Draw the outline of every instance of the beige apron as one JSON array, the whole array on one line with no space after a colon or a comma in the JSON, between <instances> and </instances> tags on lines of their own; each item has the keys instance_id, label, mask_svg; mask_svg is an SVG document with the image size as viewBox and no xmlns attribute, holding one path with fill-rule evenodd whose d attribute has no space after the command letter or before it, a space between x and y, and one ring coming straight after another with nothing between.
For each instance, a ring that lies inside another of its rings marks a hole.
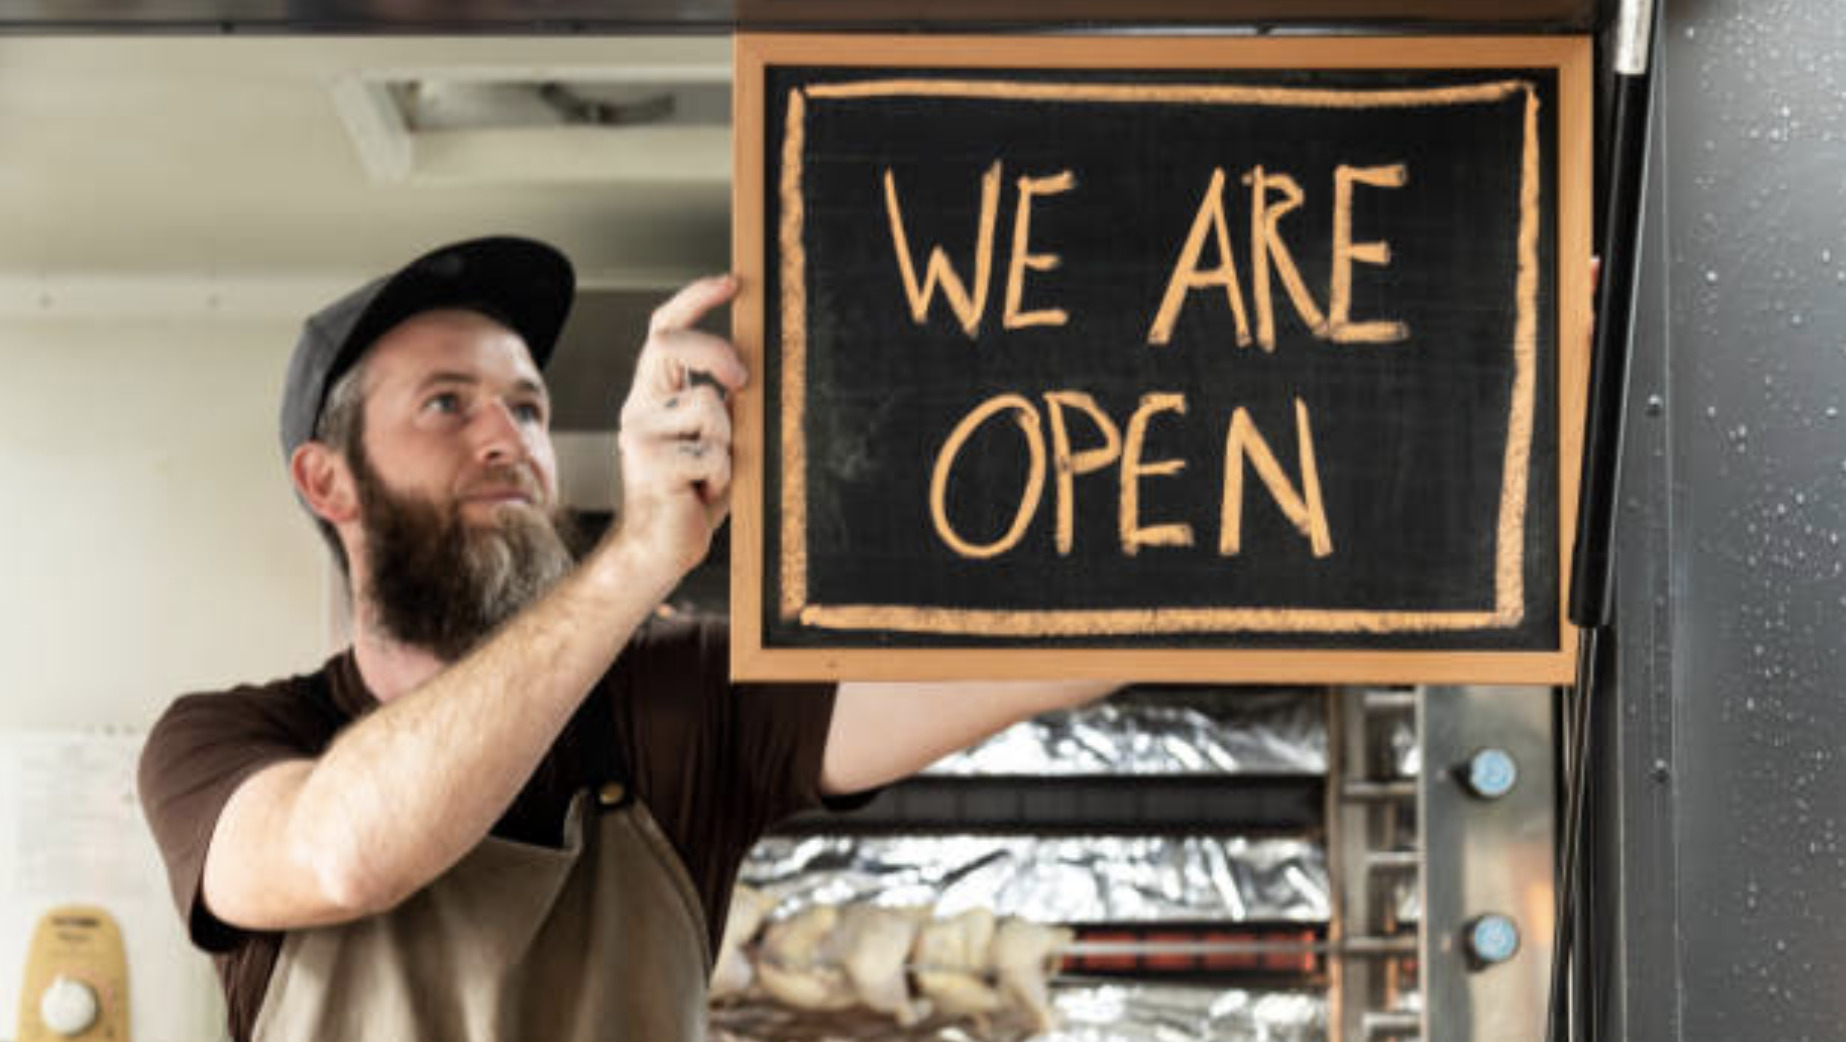
<instances>
[{"instance_id":1,"label":"beige apron","mask_svg":"<svg viewBox=\"0 0 1846 1042\"><path fill-rule=\"evenodd\" d=\"M620 785L607 785L597 794L580 793L568 810L562 850L490 837L446 874L389 913L348 924L293 932L285 940L254 1030L255 1042L413 1042L675 1042L704 1039L710 948L698 896L681 862L654 820L637 800L625 802Z\"/></svg>"}]
</instances>

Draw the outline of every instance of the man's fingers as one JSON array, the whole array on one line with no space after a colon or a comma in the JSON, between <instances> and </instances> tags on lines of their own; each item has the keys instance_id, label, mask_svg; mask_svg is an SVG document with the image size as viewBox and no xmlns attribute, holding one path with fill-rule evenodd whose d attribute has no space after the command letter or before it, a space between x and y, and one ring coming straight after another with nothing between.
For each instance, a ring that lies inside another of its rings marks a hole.
<instances>
[{"instance_id":1,"label":"man's fingers","mask_svg":"<svg viewBox=\"0 0 1846 1042\"><path fill-rule=\"evenodd\" d=\"M701 487L707 514L707 524L713 531L724 521L729 512L731 500L728 478L721 488L715 488L709 483Z\"/></svg>"},{"instance_id":2,"label":"man's fingers","mask_svg":"<svg viewBox=\"0 0 1846 1042\"><path fill-rule=\"evenodd\" d=\"M625 502L678 504L663 516L681 516L678 511L696 505L707 521L706 535L727 514L732 473L730 417L723 398L747 384L748 371L735 346L723 337L692 328L705 314L736 296L737 282L733 276L720 276L692 282L655 311L650 321L649 335L639 357L633 386L623 408L620 434Z\"/></svg>"},{"instance_id":3,"label":"man's fingers","mask_svg":"<svg viewBox=\"0 0 1846 1042\"><path fill-rule=\"evenodd\" d=\"M680 329L657 332L651 336L641 355L637 384L656 394L666 395L686 390L702 380L713 383L726 392L737 391L747 382L748 372L734 345L724 338L697 330Z\"/></svg>"},{"instance_id":4,"label":"man's fingers","mask_svg":"<svg viewBox=\"0 0 1846 1042\"><path fill-rule=\"evenodd\" d=\"M706 470L694 484L703 503L712 513L708 514L708 521L714 528L728 511L730 488L732 477L732 460L727 446L725 451L713 451L706 454Z\"/></svg>"},{"instance_id":5,"label":"man's fingers","mask_svg":"<svg viewBox=\"0 0 1846 1042\"><path fill-rule=\"evenodd\" d=\"M660 466L671 475L674 482L697 488L702 501L709 502L712 494L728 488L731 472L731 463L728 443L694 440L662 443Z\"/></svg>"},{"instance_id":6,"label":"man's fingers","mask_svg":"<svg viewBox=\"0 0 1846 1042\"><path fill-rule=\"evenodd\" d=\"M652 313L649 329L651 334L690 329L707 313L734 297L739 286L734 275L726 274L699 279L685 286Z\"/></svg>"},{"instance_id":7,"label":"man's fingers","mask_svg":"<svg viewBox=\"0 0 1846 1042\"><path fill-rule=\"evenodd\" d=\"M624 409L621 422L623 429L645 437L675 439L691 438L729 441L731 430L730 417L716 390L704 387L696 387L662 398L633 398Z\"/></svg>"}]
</instances>

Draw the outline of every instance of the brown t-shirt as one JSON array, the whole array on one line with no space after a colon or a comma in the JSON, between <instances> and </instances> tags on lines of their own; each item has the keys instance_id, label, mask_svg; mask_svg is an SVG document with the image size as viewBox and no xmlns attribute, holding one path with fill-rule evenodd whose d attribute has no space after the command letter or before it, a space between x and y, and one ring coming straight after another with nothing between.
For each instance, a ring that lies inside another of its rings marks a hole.
<instances>
[{"instance_id":1,"label":"brown t-shirt","mask_svg":"<svg viewBox=\"0 0 1846 1042\"><path fill-rule=\"evenodd\" d=\"M819 802L819 774L834 699L831 685L752 690L729 683L724 626L674 621L646 625L582 705L492 834L522 842L558 846L569 801L579 790L621 779L656 819L682 859L702 901L712 950L716 952L738 865L769 824ZM283 760L318 757L345 725L378 707L347 650L313 674L178 699L155 725L141 757L139 781L143 809L167 864L172 892L194 943L213 955L226 995L232 1038L249 1038L284 938L281 933L246 931L217 920L200 897L205 855L222 807L241 782L263 768Z\"/></svg>"}]
</instances>

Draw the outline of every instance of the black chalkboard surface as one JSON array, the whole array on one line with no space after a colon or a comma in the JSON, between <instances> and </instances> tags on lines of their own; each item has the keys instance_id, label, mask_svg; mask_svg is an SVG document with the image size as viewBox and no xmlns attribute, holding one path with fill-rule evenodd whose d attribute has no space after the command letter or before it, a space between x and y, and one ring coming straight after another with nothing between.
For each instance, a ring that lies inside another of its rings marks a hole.
<instances>
[{"instance_id":1,"label":"black chalkboard surface","mask_svg":"<svg viewBox=\"0 0 1846 1042\"><path fill-rule=\"evenodd\" d=\"M758 378L740 403L733 669L745 677L1092 675L1300 681L1565 681L1573 648L1559 608L1564 534L1570 530L1587 288L1587 43L1576 40L1053 40L763 36L738 40L737 262L747 284L735 332Z\"/></svg>"}]
</instances>

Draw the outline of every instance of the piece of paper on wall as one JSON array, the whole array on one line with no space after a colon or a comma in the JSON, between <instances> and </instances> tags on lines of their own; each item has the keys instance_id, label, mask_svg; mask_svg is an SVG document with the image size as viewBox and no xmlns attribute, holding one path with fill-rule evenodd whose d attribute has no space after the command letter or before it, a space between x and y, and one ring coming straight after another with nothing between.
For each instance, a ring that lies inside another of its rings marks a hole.
<instances>
[{"instance_id":1,"label":"piece of paper on wall","mask_svg":"<svg viewBox=\"0 0 1846 1042\"><path fill-rule=\"evenodd\" d=\"M129 964L132 1034L143 1042L196 1042L223 1037L222 1003L210 962L189 944L168 892L164 868L139 809L134 775L145 733L128 730L31 730L0 730L0 1040L12 1037L27 944L39 916L54 906L70 903L98 904L109 911L121 926Z\"/></svg>"}]
</instances>

